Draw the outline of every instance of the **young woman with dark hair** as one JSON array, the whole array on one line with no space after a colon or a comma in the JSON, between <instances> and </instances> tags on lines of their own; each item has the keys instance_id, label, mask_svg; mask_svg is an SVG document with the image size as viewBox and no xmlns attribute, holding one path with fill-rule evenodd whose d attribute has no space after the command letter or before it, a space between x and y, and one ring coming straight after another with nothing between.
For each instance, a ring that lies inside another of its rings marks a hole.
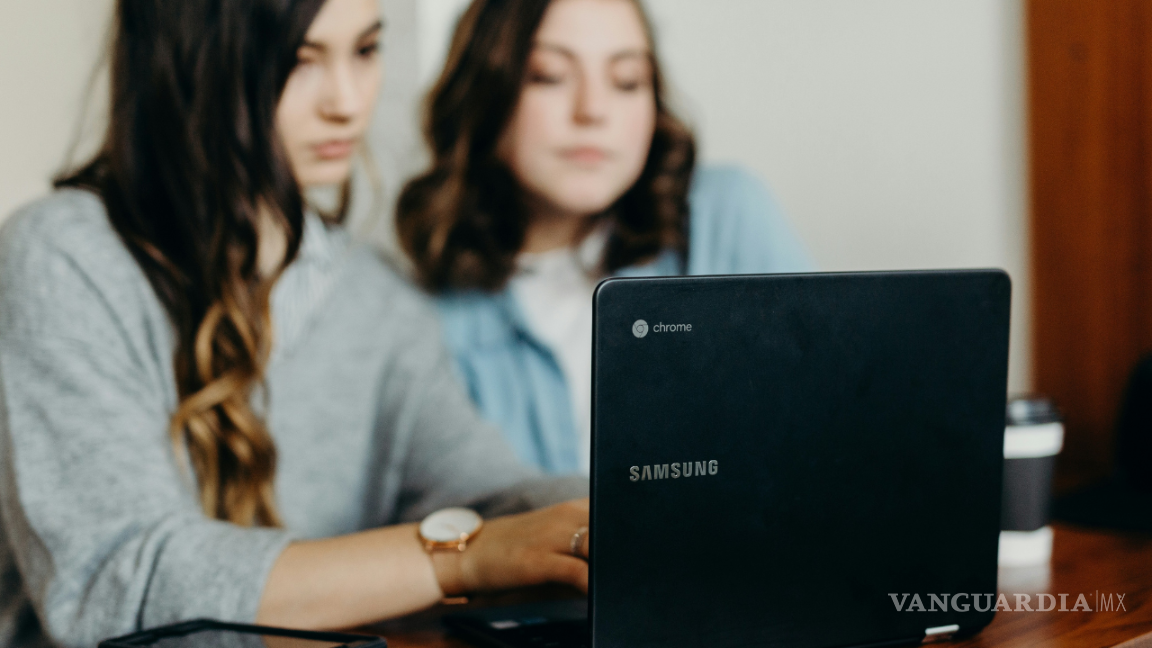
<instances>
[{"instance_id":1,"label":"young woman with dark hair","mask_svg":"<svg viewBox=\"0 0 1152 648\"><path fill-rule=\"evenodd\" d=\"M365 133L379 82L381 20L374 0L119 0L113 53L110 121L103 147L89 163L57 180L57 191L15 214L0 231L0 645L94 645L102 638L197 616L315 628L354 626L424 607L449 594L554 581L586 588L586 500L556 503L587 492L582 480L548 480L518 462L495 429L482 422L456 380L425 301L369 252L349 242L336 217L324 218L305 204L304 188L347 183L353 151ZM453 518L473 525L444 537L411 523L445 506L468 503L489 516L553 504L541 510L489 519L478 534L475 515Z\"/></svg>"},{"instance_id":2,"label":"young woman with dark hair","mask_svg":"<svg viewBox=\"0 0 1152 648\"><path fill-rule=\"evenodd\" d=\"M438 295L446 340L481 412L500 427L522 459L555 474L589 470L592 296L596 283L606 276L789 272L811 269L808 257L766 190L752 177L736 168L696 168L694 136L667 106L664 78L653 50L651 30L638 0L474 0L458 23L442 75L428 98L425 133L433 158L431 168L406 186L397 205L397 233L421 283Z\"/></svg>"}]
</instances>

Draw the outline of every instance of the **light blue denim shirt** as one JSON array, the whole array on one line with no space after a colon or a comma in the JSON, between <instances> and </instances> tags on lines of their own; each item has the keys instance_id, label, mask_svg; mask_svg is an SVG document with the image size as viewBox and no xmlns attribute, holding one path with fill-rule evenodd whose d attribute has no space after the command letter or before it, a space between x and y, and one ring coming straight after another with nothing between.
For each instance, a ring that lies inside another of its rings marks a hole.
<instances>
[{"instance_id":1,"label":"light blue denim shirt","mask_svg":"<svg viewBox=\"0 0 1152 648\"><path fill-rule=\"evenodd\" d=\"M484 417L498 426L523 461L551 473L570 473L578 470L578 435L566 378L552 351L533 334L510 289L494 293L475 291L452 292L438 298L445 340L468 391ZM800 272L813 270L812 261L767 189L750 174L736 167L707 167L696 170L689 195L690 233L687 273L679 254L669 250L648 264L621 269L616 276L650 276Z\"/></svg>"}]
</instances>

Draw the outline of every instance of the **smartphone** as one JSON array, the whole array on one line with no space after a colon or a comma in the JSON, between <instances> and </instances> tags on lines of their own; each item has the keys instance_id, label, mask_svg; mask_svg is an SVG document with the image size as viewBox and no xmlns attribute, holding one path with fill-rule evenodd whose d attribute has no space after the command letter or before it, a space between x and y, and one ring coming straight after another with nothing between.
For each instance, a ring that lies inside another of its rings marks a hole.
<instances>
[{"instance_id":1,"label":"smartphone","mask_svg":"<svg viewBox=\"0 0 1152 648\"><path fill-rule=\"evenodd\" d=\"M159 648L386 648L385 639L376 636L342 633L305 631L254 625L221 622L207 619L199 619L155 628L103 641L98 648L138 648L142 647Z\"/></svg>"}]
</instances>

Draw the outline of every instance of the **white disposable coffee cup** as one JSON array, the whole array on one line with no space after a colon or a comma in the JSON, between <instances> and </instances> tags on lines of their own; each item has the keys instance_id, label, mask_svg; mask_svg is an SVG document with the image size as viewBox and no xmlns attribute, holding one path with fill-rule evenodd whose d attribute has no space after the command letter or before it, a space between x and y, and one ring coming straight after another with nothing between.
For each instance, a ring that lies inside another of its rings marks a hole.
<instances>
[{"instance_id":1,"label":"white disposable coffee cup","mask_svg":"<svg viewBox=\"0 0 1152 648\"><path fill-rule=\"evenodd\" d=\"M1049 562L1052 552L1053 534L1049 521L1056 458L1062 448L1064 432L1060 414L1050 400L1036 397L1015 398L1008 404L1004 445L1004 463L999 565L1008 567L1036 565Z\"/></svg>"}]
</instances>

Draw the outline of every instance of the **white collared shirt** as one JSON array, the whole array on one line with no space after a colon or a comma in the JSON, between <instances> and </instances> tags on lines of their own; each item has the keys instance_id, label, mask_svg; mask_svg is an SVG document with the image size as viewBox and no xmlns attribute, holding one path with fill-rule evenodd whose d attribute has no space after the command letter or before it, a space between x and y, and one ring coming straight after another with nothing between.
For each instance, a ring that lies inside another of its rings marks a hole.
<instances>
[{"instance_id":1,"label":"white collared shirt","mask_svg":"<svg viewBox=\"0 0 1152 648\"><path fill-rule=\"evenodd\" d=\"M592 233L576 248L567 247L540 253L521 253L517 259L517 270L510 282L510 287L525 316L532 333L548 347L559 364L567 384L575 427L578 437L579 471L586 476L590 471L591 418L592 295L602 276L598 269L607 237L606 231L601 229Z\"/></svg>"}]
</instances>

